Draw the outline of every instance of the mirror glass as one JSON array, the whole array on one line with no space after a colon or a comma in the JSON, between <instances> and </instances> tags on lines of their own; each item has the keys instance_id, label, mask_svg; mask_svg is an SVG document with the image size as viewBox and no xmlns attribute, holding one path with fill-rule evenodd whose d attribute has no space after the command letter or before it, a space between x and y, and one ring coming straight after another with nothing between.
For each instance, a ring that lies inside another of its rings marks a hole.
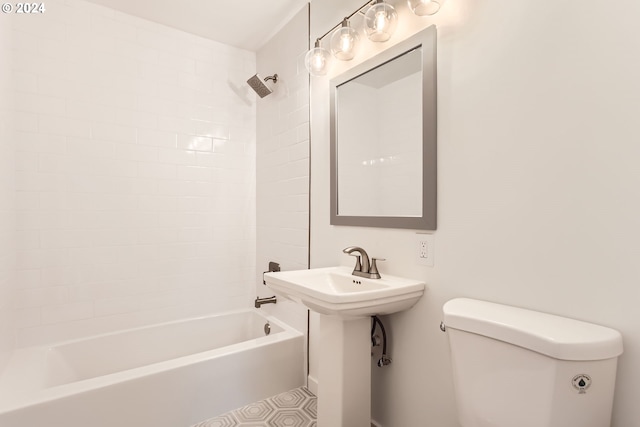
<instances>
[{"instance_id":1,"label":"mirror glass","mask_svg":"<svg viewBox=\"0 0 640 427\"><path fill-rule=\"evenodd\" d=\"M417 48L387 63L336 87L337 113L337 167L340 172L338 183L338 215L387 216L401 216L418 217L422 215L422 144L421 89L422 72L421 63L421 48ZM376 197L371 197L370 190L375 190Z\"/></svg>"},{"instance_id":2,"label":"mirror glass","mask_svg":"<svg viewBox=\"0 0 640 427\"><path fill-rule=\"evenodd\" d=\"M331 223L337 225L352 225L433 230L436 226L436 84L435 27L429 27L417 35L385 51L331 81Z\"/></svg>"}]
</instances>

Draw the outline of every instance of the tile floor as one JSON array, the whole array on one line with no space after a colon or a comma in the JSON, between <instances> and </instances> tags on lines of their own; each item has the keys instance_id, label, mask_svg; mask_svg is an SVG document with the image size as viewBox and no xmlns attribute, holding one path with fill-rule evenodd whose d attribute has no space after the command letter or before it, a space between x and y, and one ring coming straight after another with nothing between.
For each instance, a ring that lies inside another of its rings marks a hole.
<instances>
[{"instance_id":1,"label":"tile floor","mask_svg":"<svg viewBox=\"0 0 640 427\"><path fill-rule=\"evenodd\" d=\"M301 387L246 406L196 424L191 427L316 427L317 409L317 398L305 387Z\"/></svg>"}]
</instances>

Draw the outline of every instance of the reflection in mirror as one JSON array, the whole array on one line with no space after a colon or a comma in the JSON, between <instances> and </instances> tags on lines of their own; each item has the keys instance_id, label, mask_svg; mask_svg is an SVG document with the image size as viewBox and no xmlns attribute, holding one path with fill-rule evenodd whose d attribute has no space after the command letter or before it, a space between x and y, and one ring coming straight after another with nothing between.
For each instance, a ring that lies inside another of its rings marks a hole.
<instances>
[{"instance_id":1,"label":"reflection in mirror","mask_svg":"<svg viewBox=\"0 0 640 427\"><path fill-rule=\"evenodd\" d=\"M421 110L422 96L420 89L422 77L422 49L418 47L391 61L341 85L336 88L337 116L337 166L340 173L338 181L338 215L385 216L405 216L418 217L422 215L422 135L420 131L422 123Z\"/></svg>"},{"instance_id":2,"label":"reflection in mirror","mask_svg":"<svg viewBox=\"0 0 640 427\"><path fill-rule=\"evenodd\" d=\"M436 225L436 32L433 26L383 52L332 80L331 87L331 223L335 225L349 225L434 230Z\"/></svg>"}]
</instances>

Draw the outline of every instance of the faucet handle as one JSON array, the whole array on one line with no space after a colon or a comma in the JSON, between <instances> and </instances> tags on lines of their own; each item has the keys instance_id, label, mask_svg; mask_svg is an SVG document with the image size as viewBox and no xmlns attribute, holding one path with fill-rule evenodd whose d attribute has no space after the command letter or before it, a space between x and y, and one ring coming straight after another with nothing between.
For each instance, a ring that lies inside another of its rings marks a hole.
<instances>
[{"instance_id":1,"label":"faucet handle","mask_svg":"<svg viewBox=\"0 0 640 427\"><path fill-rule=\"evenodd\" d=\"M377 266L376 262L379 261L386 261L386 259L378 258L372 258L370 269L369 273L371 274L372 278L379 278L381 277L377 268Z\"/></svg>"},{"instance_id":2,"label":"faucet handle","mask_svg":"<svg viewBox=\"0 0 640 427\"><path fill-rule=\"evenodd\" d=\"M356 258L356 264L353 271L358 271L358 272L362 271L361 259L360 255L350 254L348 255L353 256Z\"/></svg>"}]
</instances>

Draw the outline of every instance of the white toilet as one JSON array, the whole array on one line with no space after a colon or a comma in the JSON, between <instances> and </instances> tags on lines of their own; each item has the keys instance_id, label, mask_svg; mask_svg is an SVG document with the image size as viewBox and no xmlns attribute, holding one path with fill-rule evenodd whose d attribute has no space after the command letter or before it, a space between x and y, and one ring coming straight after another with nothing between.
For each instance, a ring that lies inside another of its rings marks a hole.
<instances>
[{"instance_id":1,"label":"white toilet","mask_svg":"<svg viewBox=\"0 0 640 427\"><path fill-rule=\"evenodd\" d=\"M443 308L444 316L443 329L449 334L455 392L460 423L462 427L610 427L616 373L617 359L623 350L621 334L616 330L584 322L543 313L471 299L459 298L448 301Z\"/></svg>"}]
</instances>

